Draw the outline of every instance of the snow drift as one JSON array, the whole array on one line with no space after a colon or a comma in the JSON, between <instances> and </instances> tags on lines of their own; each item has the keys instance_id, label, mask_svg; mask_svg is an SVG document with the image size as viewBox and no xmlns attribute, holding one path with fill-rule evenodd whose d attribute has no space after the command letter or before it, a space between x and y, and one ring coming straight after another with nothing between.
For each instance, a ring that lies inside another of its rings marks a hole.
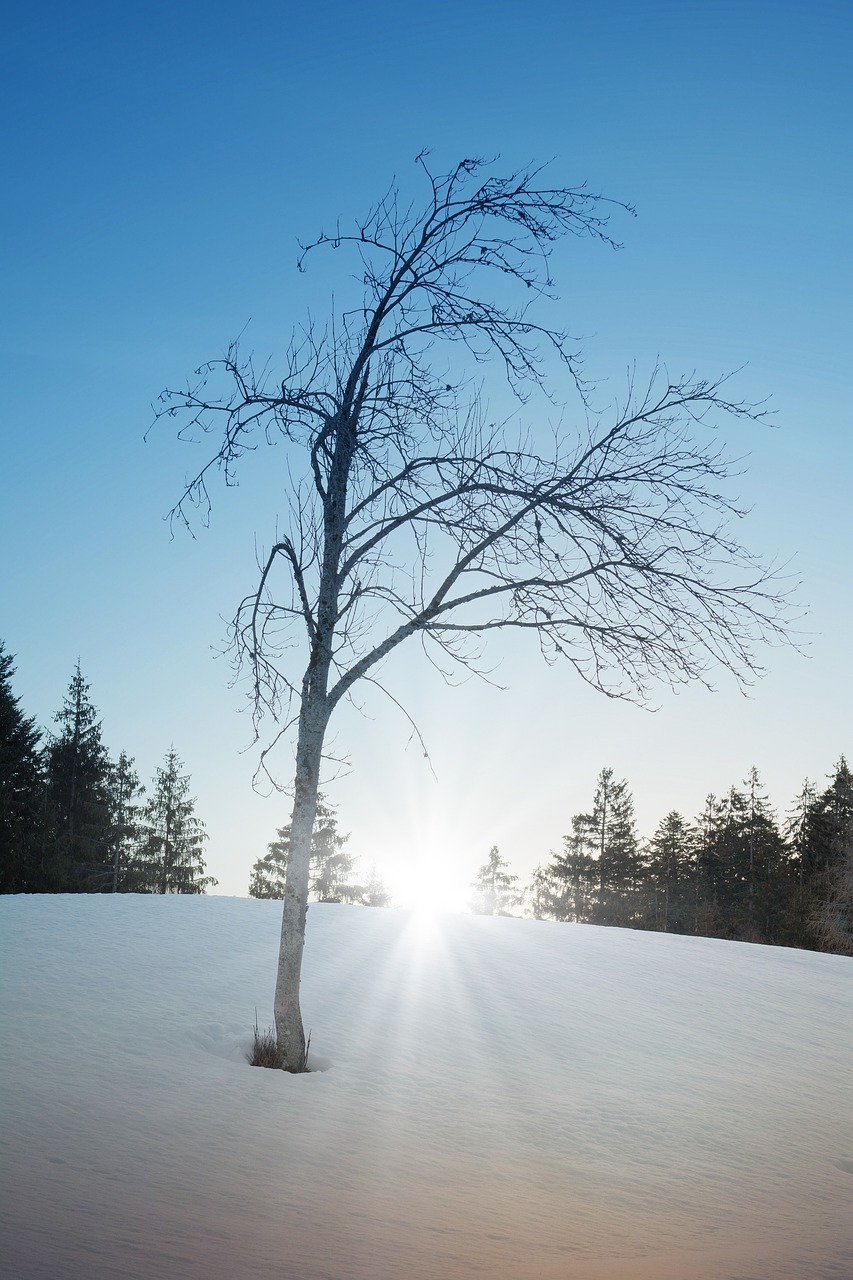
<instances>
[{"instance_id":1,"label":"snow drift","mask_svg":"<svg viewBox=\"0 0 853 1280\"><path fill-rule=\"evenodd\" d=\"M10 897L1 900L3 996L2 1273L18 1280L256 1280L432 1280L479 1276L503 1280L846 1280L853 1278L853 960L795 951L582 926L327 906L311 907L302 997L315 1071L299 1078L246 1065L256 1005L261 1026L269 1024L281 904L257 899L117 896Z\"/></svg>"}]
</instances>

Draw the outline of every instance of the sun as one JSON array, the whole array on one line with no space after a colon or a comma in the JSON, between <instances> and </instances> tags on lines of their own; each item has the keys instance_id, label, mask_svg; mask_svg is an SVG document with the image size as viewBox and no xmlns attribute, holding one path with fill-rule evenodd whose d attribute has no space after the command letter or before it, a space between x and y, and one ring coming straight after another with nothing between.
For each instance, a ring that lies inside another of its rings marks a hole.
<instances>
[{"instance_id":1,"label":"sun","mask_svg":"<svg viewBox=\"0 0 853 1280\"><path fill-rule=\"evenodd\" d=\"M408 863L396 869L393 877L389 877L394 905L428 917L451 912L463 912L467 910L470 892L460 877L458 870L451 862L440 855L414 855Z\"/></svg>"}]
</instances>

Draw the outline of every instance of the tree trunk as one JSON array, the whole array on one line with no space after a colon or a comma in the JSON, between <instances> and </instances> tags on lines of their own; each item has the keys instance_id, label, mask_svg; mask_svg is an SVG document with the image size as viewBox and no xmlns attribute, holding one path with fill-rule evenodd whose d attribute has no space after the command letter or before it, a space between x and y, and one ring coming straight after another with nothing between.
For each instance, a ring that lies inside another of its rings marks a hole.
<instances>
[{"instance_id":1,"label":"tree trunk","mask_svg":"<svg viewBox=\"0 0 853 1280\"><path fill-rule=\"evenodd\" d=\"M323 702L314 705L313 700L302 705L296 756L296 768L290 849L287 863L280 948L274 1006L277 1041L285 1070L299 1074L307 1069L307 1051L299 1000L301 968L304 945L313 828L316 814L320 766L327 716Z\"/></svg>"},{"instance_id":2,"label":"tree trunk","mask_svg":"<svg viewBox=\"0 0 853 1280\"><path fill-rule=\"evenodd\" d=\"M356 443L357 409L353 417L351 398L360 375L354 372L349 379L348 405L326 423L333 444L333 458L323 498L323 555L315 622L308 627L312 638L310 659L302 682L290 848L286 873L281 942L274 1008L278 1047L286 1070L295 1073L307 1070L307 1051L299 1001L299 991L307 909L313 829L316 815L323 742L331 708L328 696L328 684L333 654L332 645L339 614L339 569L346 522L348 479Z\"/></svg>"}]
</instances>

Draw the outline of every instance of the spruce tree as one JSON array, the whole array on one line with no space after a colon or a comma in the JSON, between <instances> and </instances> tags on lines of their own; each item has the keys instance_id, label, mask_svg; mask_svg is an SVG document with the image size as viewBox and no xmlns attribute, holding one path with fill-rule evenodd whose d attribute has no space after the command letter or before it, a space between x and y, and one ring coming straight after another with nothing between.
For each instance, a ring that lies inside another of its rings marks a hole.
<instances>
[{"instance_id":1,"label":"spruce tree","mask_svg":"<svg viewBox=\"0 0 853 1280\"><path fill-rule=\"evenodd\" d=\"M44 781L39 745L40 735L33 720L25 717L11 689L11 679L14 673L14 660L0 640L0 893L41 892L53 887L50 860L46 859L43 841Z\"/></svg>"},{"instance_id":2,"label":"spruce tree","mask_svg":"<svg viewBox=\"0 0 853 1280\"><path fill-rule=\"evenodd\" d=\"M727 878L721 855L719 835L725 820L726 805L713 794L709 792L702 811L695 821L697 852L694 922L694 932L707 937L726 936L722 924L725 908Z\"/></svg>"},{"instance_id":3,"label":"spruce tree","mask_svg":"<svg viewBox=\"0 0 853 1280\"><path fill-rule=\"evenodd\" d=\"M576 814L571 819L572 833L563 837L563 853L555 857L547 873L554 890L550 898L550 912L557 920L575 922L589 922L592 918L597 898L600 876L596 855L598 848L597 832L593 814ZM547 895L543 901L549 902Z\"/></svg>"},{"instance_id":4,"label":"spruce tree","mask_svg":"<svg viewBox=\"0 0 853 1280\"><path fill-rule=\"evenodd\" d=\"M740 936L748 940L778 943L784 931L785 897L787 885L787 849L769 801L764 793L757 769L753 766L745 780L746 802L742 838L745 845L745 897L740 923Z\"/></svg>"},{"instance_id":5,"label":"spruce tree","mask_svg":"<svg viewBox=\"0 0 853 1280\"><path fill-rule=\"evenodd\" d=\"M649 885L652 892L648 922L654 929L665 932L691 933L695 925L696 833L674 809L660 823L648 845L647 862Z\"/></svg>"},{"instance_id":6,"label":"spruce tree","mask_svg":"<svg viewBox=\"0 0 853 1280\"><path fill-rule=\"evenodd\" d=\"M527 888L524 895L529 907L530 914L537 920L550 919L563 919L562 910L562 893L554 874L554 864L548 867L538 866L533 873L530 885Z\"/></svg>"},{"instance_id":7,"label":"spruce tree","mask_svg":"<svg viewBox=\"0 0 853 1280\"><path fill-rule=\"evenodd\" d=\"M110 889L112 877L112 853L109 784L111 765L101 737L101 725L78 661L62 707L54 719L60 728L50 739L43 755L47 782L46 811L46 831L54 890L76 892L102 892Z\"/></svg>"},{"instance_id":8,"label":"spruce tree","mask_svg":"<svg viewBox=\"0 0 853 1280\"><path fill-rule=\"evenodd\" d=\"M555 906L555 885L548 867L537 867L524 893L526 903L534 920L546 920L553 915L553 906Z\"/></svg>"},{"instance_id":9,"label":"spruce tree","mask_svg":"<svg viewBox=\"0 0 853 1280\"><path fill-rule=\"evenodd\" d=\"M205 863L202 856L202 844L207 837L202 823L195 815L195 799L190 796L190 776L182 773L183 764L172 746L167 753L162 766L157 769L148 799L142 811L141 838L136 859L132 866L133 885L139 892L203 894L209 886L218 884L214 878L205 875Z\"/></svg>"},{"instance_id":10,"label":"spruce tree","mask_svg":"<svg viewBox=\"0 0 853 1280\"><path fill-rule=\"evenodd\" d=\"M257 859L251 870L248 893L252 897L266 899L283 899L284 893L288 849L289 845L289 826L278 830L276 840L267 845L267 853Z\"/></svg>"},{"instance_id":11,"label":"spruce tree","mask_svg":"<svg viewBox=\"0 0 853 1280\"><path fill-rule=\"evenodd\" d=\"M144 792L134 767L134 760L122 751L116 764L111 767L108 782L108 791L110 806L112 865L111 892L131 892L137 887L135 881L135 868L136 854L141 835L141 805L139 801Z\"/></svg>"},{"instance_id":12,"label":"spruce tree","mask_svg":"<svg viewBox=\"0 0 853 1280\"><path fill-rule=\"evenodd\" d=\"M787 889L785 901L784 943L799 947L810 945L810 910L808 860L816 792L814 784L807 777L786 816L783 833L787 851Z\"/></svg>"},{"instance_id":13,"label":"spruce tree","mask_svg":"<svg viewBox=\"0 0 853 1280\"><path fill-rule=\"evenodd\" d=\"M642 860L636 834L632 798L625 781L615 781L612 768L603 768L597 781L593 810L590 816L598 876L597 900L593 908L592 919L599 924L628 926L636 922L641 913L639 894L643 873Z\"/></svg>"},{"instance_id":14,"label":"spruce tree","mask_svg":"<svg viewBox=\"0 0 853 1280\"><path fill-rule=\"evenodd\" d=\"M746 791L731 787L723 802L710 797L699 823L699 878L702 901L702 925L698 931L709 935L744 941L777 942L784 934L787 861L785 845L768 800L764 794L757 770L753 766L745 782Z\"/></svg>"},{"instance_id":15,"label":"spruce tree","mask_svg":"<svg viewBox=\"0 0 853 1280\"><path fill-rule=\"evenodd\" d=\"M814 801L810 810L805 853L806 867L811 874L816 875L829 871L843 858L847 840L853 825L853 775L843 754L830 780L830 784Z\"/></svg>"},{"instance_id":16,"label":"spruce tree","mask_svg":"<svg viewBox=\"0 0 853 1280\"><path fill-rule=\"evenodd\" d=\"M841 838L838 856L826 878L823 888L823 893L813 906L810 922L818 947L823 950L853 957L853 826L848 826Z\"/></svg>"},{"instance_id":17,"label":"spruce tree","mask_svg":"<svg viewBox=\"0 0 853 1280\"><path fill-rule=\"evenodd\" d=\"M483 915L508 914L508 908L519 903L520 895L513 887L518 878L507 871L507 862L501 858L497 846L491 846L487 862L478 870L476 881L471 886L476 892L471 904L472 912Z\"/></svg>"},{"instance_id":18,"label":"spruce tree","mask_svg":"<svg viewBox=\"0 0 853 1280\"><path fill-rule=\"evenodd\" d=\"M358 896L357 901L361 905L385 908L391 906L391 895L374 867L365 885Z\"/></svg>"},{"instance_id":19,"label":"spruce tree","mask_svg":"<svg viewBox=\"0 0 853 1280\"><path fill-rule=\"evenodd\" d=\"M842 755L827 788L816 798L810 810L806 854L808 909L808 941L819 949L853 955L853 774Z\"/></svg>"},{"instance_id":20,"label":"spruce tree","mask_svg":"<svg viewBox=\"0 0 853 1280\"><path fill-rule=\"evenodd\" d=\"M716 848L719 873L718 884L718 900L722 916L722 936L729 938L737 937L743 910L748 855L743 837L747 806L747 797L732 784L723 801L721 820L716 835Z\"/></svg>"},{"instance_id":21,"label":"spruce tree","mask_svg":"<svg viewBox=\"0 0 853 1280\"><path fill-rule=\"evenodd\" d=\"M355 859L344 847L350 836L338 835L336 815L329 809L326 813L318 813L312 837L311 893L317 901L336 903L358 901L364 887L353 882Z\"/></svg>"},{"instance_id":22,"label":"spruce tree","mask_svg":"<svg viewBox=\"0 0 853 1280\"><path fill-rule=\"evenodd\" d=\"M343 848L350 837L339 835L337 827L337 813L320 795L312 838L310 873L310 896L312 901L339 902L361 902L386 892L378 887L362 886L351 882L356 860ZM249 885L249 897L283 899L287 865L291 844L291 830L289 824L278 830L277 839L269 844L267 853L257 860L253 867Z\"/></svg>"}]
</instances>

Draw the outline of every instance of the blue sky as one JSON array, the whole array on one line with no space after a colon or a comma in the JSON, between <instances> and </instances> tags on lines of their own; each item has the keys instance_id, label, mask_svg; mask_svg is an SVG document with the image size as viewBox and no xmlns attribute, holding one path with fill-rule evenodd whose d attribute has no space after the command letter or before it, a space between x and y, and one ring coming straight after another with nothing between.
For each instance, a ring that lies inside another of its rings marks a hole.
<instances>
[{"instance_id":1,"label":"blue sky","mask_svg":"<svg viewBox=\"0 0 853 1280\"><path fill-rule=\"evenodd\" d=\"M338 257L295 273L296 240L363 212L394 176L413 197L420 191L412 157L426 145L440 168L467 154L500 155L507 166L553 158L553 175L636 205L638 217L613 221L622 252L574 241L557 255L558 285L567 326L584 336L588 368L605 400L619 393L630 363L714 374L744 366L736 386L747 399L772 395L774 428L732 428L731 447L752 457L739 491L752 507L742 537L766 555L795 563L811 636L808 657L779 650L765 654L768 675L747 701L722 677L718 693L659 694L654 714L598 699L564 671L543 668L533 647L494 648L505 693L474 683L448 693L407 653L389 667L393 691L417 717L432 750L434 778L394 709L371 700L341 717L335 742L352 767L330 790L356 851L399 884L430 866L463 889L494 842L523 877L558 844L605 763L629 780L647 833L671 806L694 815L708 790L723 791L756 764L783 810L806 773L820 780L853 744L849 666L851 522L851 103L849 68L853 15L848 3L524 4L401 6L378 1L357 6L244 3L10 5L0 54L5 125L2 219L3 555L1 634L18 659L17 688L29 712L48 725L79 655L112 750L128 749L148 776L172 742L187 763L210 834L209 867L226 892L244 892L250 866L287 815L287 800L253 795L250 733L224 659L212 656L254 568L254 537L269 538L278 500L275 453L249 469L241 489L216 495L211 529L172 540L163 519L198 456L160 427L143 443L156 394L223 349L248 321L247 341L259 354L276 353L308 308L321 317L341 283Z\"/></svg>"}]
</instances>

